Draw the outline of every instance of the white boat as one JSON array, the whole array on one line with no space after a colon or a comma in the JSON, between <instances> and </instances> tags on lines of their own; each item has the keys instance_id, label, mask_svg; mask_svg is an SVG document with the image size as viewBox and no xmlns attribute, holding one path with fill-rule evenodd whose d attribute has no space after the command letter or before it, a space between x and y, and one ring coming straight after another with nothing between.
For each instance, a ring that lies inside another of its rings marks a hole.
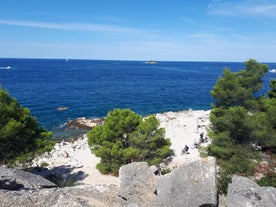
<instances>
[{"instance_id":1,"label":"white boat","mask_svg":"<svg viewBox=\"0 0 276 207\"><path fill-rule=\"evenodd\" d=\"M8 66L4 69L12 69L10 68L12 67Z\"/></svg>"},{"instance_id":2,"label":"white boat","mask_svg":"<svg viewBox=\"0 0 276 207\"><path fill-rule=\"evenodd\" d=\"M275 68L268 71L271 73L276 73L276 69Z\"/></svg>"},{"instance_id":3,"label":"white boat","mask_svg":"<svg viewBox=\"0 0 276 207\"><path fill-rule=\"evenodd\" d=\"M67 110L69 108L67 107L58 107L57 110L60 111Z\"/></svg>"}]
</instances>

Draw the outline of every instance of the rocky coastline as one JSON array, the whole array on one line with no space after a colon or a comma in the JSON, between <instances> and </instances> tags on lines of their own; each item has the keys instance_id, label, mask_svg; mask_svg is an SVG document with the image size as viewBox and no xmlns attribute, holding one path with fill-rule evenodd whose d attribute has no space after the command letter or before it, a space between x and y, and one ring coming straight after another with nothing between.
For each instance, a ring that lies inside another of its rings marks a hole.
<instances>
[{"instance_id":1,"label":"rocky coastline","mask_svg":"<svg viewBox=\"0 0 276 207\"><path fill-rule=\"evenodd\" d=\"M53 150L33 160L32 169L39 169L32 174L19 170L7 168L3 165L0 170L0 206L92 206L96 207L113 206L141 207L145 206L159 207L163 206L182 207L204 206L213 207L233 206L237 207L250 206L276 206L276 188L263 188L247 178L235 176L229 186L227 198L221 195L218 199L216 176L217 165L214 157L201 158L195 144L199 142L201 135L207 136L207 131L210 123L209 119L210 111L198 111L189 110L185 111L160 113L155 115L160 122L160 127L164 127L166 131L165 137L170 138L175 155L168 167L172 172L162 176L157 173L157 169L144 163L131 163L120 168L119 177L108 175L103 175L96 169L96 165L101 159L92 154L87 143L87 134L73 140L57 142ZM59 188L54 184L42 179L52 174L61 175L63 180L71 180L76 185L72 187ZM67 127L93 127L103 123L105 119L93 120L82 118L74 121ZM185 145L189 146L189 153L183 155L182 150ZM202 145L209 145L208 141Z\"/></svg>"},{"instance_id":2,"label":"rocky coastline","mask_svg":"<svg viewBox=\"0 0 276 207\"><path fill-rule=\"evenodd\" d=\"M85 117L81 117L70 121L65 124L64 128L67 129L85 129L90 130L94 127L98 125L103 125L104 121L104 118L89 119Z\"/></svg>"}]
</instances>

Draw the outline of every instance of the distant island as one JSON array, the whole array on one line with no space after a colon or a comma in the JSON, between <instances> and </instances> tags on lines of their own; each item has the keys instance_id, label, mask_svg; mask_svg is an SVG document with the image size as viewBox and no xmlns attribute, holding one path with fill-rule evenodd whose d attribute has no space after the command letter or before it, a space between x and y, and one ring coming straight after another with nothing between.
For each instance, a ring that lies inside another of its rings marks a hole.
<instances>
[{"instance_id":1,"label":"distant island","mask_svg":"<svg viewBox=\"0 0 276 207\"><path fill-rule=\"evenodd\" d=\"M149 61L144 62L147 64L157 64L158 62L153 60L149 60Z\"/></svg>"}]
</instances>

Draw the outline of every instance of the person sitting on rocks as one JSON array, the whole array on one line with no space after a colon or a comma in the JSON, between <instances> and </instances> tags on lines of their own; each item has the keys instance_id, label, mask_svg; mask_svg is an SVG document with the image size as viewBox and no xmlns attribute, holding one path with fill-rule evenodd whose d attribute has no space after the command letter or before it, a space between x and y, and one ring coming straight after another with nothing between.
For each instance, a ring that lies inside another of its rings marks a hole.
<instances>
[{"instance_id":1,"label":"person sitting on rocks","mask_svg":"<svg viewBox=\"0 0 276 207\"><path fill-rule=\"evenodd\" d=\"M204 134L204 132L201 132L200 134L200 138L203 138Z\"/></svg>"},{"instance_id":2,"label":"person sitting on rocks","mask_svg":"<svg viewBox=\"0 0 276 207\"><path fill-rule=\"evenodd\" d=\"M70 157L69 153L65 151L65 158L69 158Z\"/></svg>"},{"instance_id":3,"label":"person sitting on rocks","mask_svg":"<svg viewBox=\"0 0 276 207\"><path fill-rule=\"evenodd\" d=\"M189 148L186 144L184 148L184 153L187 154L189 154L188 150L189 152Z\"/></svg>"},{"instance_id":4,"label":"person sitting on rocks","mask_svg":"<svg viewBox=\"0 0 276 207\"><path fill-rule=\"evenodd\" d=\"M201 133L200 134L200 140L199 138L200 143L204 143L204 132L203 132Z\"/></svg>"},{"instance_id":5,"label":"person sitting on rocks","mask_svg":"<svg viewBox=\"0 0 276 207\"><path fill-rule=\"evenodd\" d=\"M182 154L189 154L188 150L189 152L189 148L186 144L183 150L182 149Z\"/></svg>"}]
</instances>

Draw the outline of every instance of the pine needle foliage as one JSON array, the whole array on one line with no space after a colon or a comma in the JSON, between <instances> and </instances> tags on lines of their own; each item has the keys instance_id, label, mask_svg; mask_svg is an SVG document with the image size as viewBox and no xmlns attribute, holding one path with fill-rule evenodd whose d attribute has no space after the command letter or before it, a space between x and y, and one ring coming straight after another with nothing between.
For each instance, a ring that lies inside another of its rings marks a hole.
<instances>
[{"instance_id":1,"label":"pine needle foliage","mask_svg":"<svg viewBox=\"0 0 276 207\"><path fill-rule=\"evenodd\" d=\"M129 109L115 109L109 112L104 124L104 125L95 127L89 132L88 139L88 143L91 148L91 151L97 156L101 158L101 160L97 167L101 173L118 175L119 168L123 165L133 162L145 161L150 165L157 165L173 154L172 150L170 148L171 143L169 139L165 138L165 132L164 128L159 128L159 121L153 116L148 117L143 119L142 117Z\"/></svg>"},{"instance_id":2,"label":"pine needle foliage","mask_svg":"<svg viewBox=\"0 0 276 207\"><path fill-rule=\"evenodd\" d=\"M19 104L17 100L9 96L8 92L0 87L0 163L5 164L12 165L18 162L23 163L32 159L36 154L40 154L49 151L54 147L54 143L51 139L52 133L47 131L42 127L39 126L36 118L32 117L28 108L24 108Z\"/></svg>"},{"instance_id":3,"label":"pine needle foliage","mask_svg":"<svg viewBox=\"0 0 276 207\"><path fill-rule=\"evenodd\" d=\"M276 80L272 80L270 84L271 90L266 94L260 94L260 88L262 90L263 78L268 70L268 66L257 62L256 60L251 59L245 62L245 69L238 72L233 72L229 69L224 69L223 76L219 77L216 84L211 92L211 94L215 101L212 106L210 118L211 128L209 135L212 141L208 148L209 155L215 156L218 160L218 162L221 167L221 172L218 181L220 186L224 186L220 190L221 193L226 193L228 183L233 174L237 174L247 176L252 175L255 167L260 157L260 153L255 146L259 146L263 149L269 149L275 152L276 148L276 98L275 94L276 86Z\"/></svg>"}]
</instances>

